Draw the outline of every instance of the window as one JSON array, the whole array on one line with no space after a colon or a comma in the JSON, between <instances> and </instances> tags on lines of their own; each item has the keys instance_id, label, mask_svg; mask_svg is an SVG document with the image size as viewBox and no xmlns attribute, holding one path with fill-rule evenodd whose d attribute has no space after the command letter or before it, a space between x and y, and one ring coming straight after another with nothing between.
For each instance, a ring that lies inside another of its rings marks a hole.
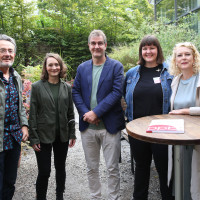
<instances>
[{"instance_id":1,"label":"window","mask_svg":"<svg viewBox=\"0 0 200 200\"><path fill-rule=\"evenodd\" d=\"M190 1L191 7L191 9L194 9L200 7L200 0L190 0L191 2Z\"/></svg>"},{"instance_id":2,"label":"window","mask_svg":"<svg viewBox=\"0 0 200 200\"><path fill-rule=\"evenodd\" d=\"M200 10L197 12L193 13L193 15L191 15L190 20L191 25L191 29L195 30L196 32L200 33Z\"/></svg>"},{"instance_id":3,"label":"window","mask_svg":"<svg viewBox=\"0 0 200 200\"><path fill-rule=\"evenodd\" d=\"M190 5L191 0L177 0L177 15L178 17L187 13L191 10Z\"/></svg>"},{"instance_id":4,"label":"window","mask_svg":"<svg viewBox=\"0 0 200 200\"><path fill-rule=\"evenodd\" d=\"M175 20L175 15L174 0L165 0L161 1L160 3L158 3L156 8L157 10L157 17L160 18L161 18L165 21L163 22L167 22Z\"/></svg>"},{"instance_id":5,"label":"window","mask_svg":"<svg viewBox=\"0 0 200 200\"><path fill-rule=\"evenodd\" d=\"M168 23L173 22L176 20L178 20L177 22L189 21L191 25L191 28L200 33L200 0L176 0L177 5L177 9L175 9L175 0L155 0L156 6L156 13L158 18L161 18L164 23ZM186 14L188 14L192 13L190 12L193 11L191 16ZM186 16L185 15L189 16L185 18L183 17L182 19L182 16ZM176 15L175 14L175 10L177 10L177 11ZM178 18L176 19L175 17L176 17Z\"/></svg>"},{"instance_id":6,"label":"window","mask_svg":"<svg viewBox=\"0 0 200 200\"><path fill-rule=\"evenodd\" d=\"M200 0L177 0L177 15L178 17L183 15L189 12L194 9L199 7L200 5Z\"/></svg>"},{"instance_id":7,"label":"window","mask_svg":"<svg viewBox=\"0 0 200 200\"><path fill-rule=\"evenodd\" d=\"M194 12L190 15L186 15L188 16L179 19L178 24L179 22L182 23L186 22L188 23L189 21L190 27L190 28L194 30L199 33L200 33L200 10L196 11L198 12Z\"/></svg>"}]
</instances>

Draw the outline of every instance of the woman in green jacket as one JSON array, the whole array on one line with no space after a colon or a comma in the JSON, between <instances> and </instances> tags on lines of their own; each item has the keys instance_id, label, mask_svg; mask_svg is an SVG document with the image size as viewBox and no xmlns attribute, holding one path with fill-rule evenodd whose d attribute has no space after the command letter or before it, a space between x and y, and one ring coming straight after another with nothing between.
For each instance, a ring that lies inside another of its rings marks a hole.
<instances>
[{"instance_id":1,"label":"woman in green jacket","mask_svg":"<svg viewBox=\"0 0 200 200\"><path fill-rule=\"evenodd\" d=\"M38 166L38 175L36 183L36 188L37 200L46 200L46 196L48 184L48 178L50 177L51 167L51 154L52 148L54 153L54 164L56 172L56 200L63 200L63 195L65 187L66 172L65 171L65 164L68 148L74 146L76 137L75 134L75 129L74 112L70 86L59 78L63 78L66 72L66 67L62 59L58 54L48 53L45 57L41 76L41 80L33 84L31 92L30 113L29 119L30 143L35 152Z\"/></svg>"}]
</instances>

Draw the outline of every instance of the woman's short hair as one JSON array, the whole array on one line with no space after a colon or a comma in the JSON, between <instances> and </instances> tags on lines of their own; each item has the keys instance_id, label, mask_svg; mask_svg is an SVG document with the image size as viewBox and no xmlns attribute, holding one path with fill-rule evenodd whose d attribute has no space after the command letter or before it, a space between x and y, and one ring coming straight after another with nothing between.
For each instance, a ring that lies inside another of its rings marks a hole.
<instances>
[{"instance_id":1,"label":"woman's short hair","mask_svg":"<svg viewBox=\"0 0 200 200\"><path fill-rule=\"evenodd\" d=\"M66 77L66 73L67 69L66 65L65 65L63 60L62 59L59 55L60 54L51 53L47 53L44 59L42 71L41 76L41 80L48 80L49 76L48 77L48 73L46 69L47 60L50 56L51 57L55 58L58 62L60 66L60 69L59 78L64 78Z\"/></svg>"},{"instance_id":2,"label":"woman's short hair","mask_svg":"<svg viewBox=\"0 0 200 200\"><path fill-rule=\"evenodd\" d=\"M147 45L148 46L153 45L157 47L158 54L157 55L157 61L156 59L157 64L162 64L164 62L164 58L161 46L160 47L160 43L157 38L153 35L147 35L141 40L139 48L139 59L138 63L139 65L143 65L144 66L146 62L143 58L142 55L142 48Z\"/></svg>"},{"instance_id":3,"label":"woman's short hair","mask_svg":"<svg viewBox=\"0 0 200 200\"><path fill-rule=\"evenodd\" d=\"M173 50L170 66L169 70L172 75L176 76L180 74L181 72L181 71L178 66L177 68L176 61L176 50L181 47L185 47L191 50L192 50L192 54L194 59L193 70L194 74L197 74L199 72L200 66L200 55L197 49L192 43L188 42L182 42L184 43L180 43L176 44Z\"/></svg>"}]
</instances>

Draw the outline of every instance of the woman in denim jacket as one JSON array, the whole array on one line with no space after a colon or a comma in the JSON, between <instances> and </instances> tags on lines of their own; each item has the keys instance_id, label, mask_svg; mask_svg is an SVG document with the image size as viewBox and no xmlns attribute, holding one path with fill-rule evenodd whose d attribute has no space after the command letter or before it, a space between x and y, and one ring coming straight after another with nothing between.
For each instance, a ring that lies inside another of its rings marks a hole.
<instances>
[{"instance_id":1,"label":"woman in denim jacket","mask_svg":"<svg viewBox=\"0 0 200 200\"><path fill-rule=\"evenodd\" d=\"M127 105L126 114L128 121L141 117L159 114L167 114L170 109L170 101L172 76L168 72L166 63L163 63L164 59L160 44L156 37L151 35L147 35L141 41L139 49L139 59L137 67L131 68L127 73L126 72L124 94ZM148 200L148 193L150 174L150 168L153 156L156 168L159 175L160 187L162 200L169 200L173 199L171 189L167 185L168 151L168 145L155 144L137 140L129 136L129 140L132 154L136 163L133 198L135 200Z\"/></svg>"}]
</instances>

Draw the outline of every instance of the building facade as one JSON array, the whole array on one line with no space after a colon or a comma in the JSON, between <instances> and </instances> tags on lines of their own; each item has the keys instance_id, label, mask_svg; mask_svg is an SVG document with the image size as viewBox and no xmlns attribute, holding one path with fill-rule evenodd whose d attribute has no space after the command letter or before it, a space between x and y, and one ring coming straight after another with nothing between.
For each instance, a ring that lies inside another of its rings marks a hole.
<instances>
[{"instance_id":1,"label":"building facade","mask_svg":"<svg viewBox=\"0 0 200 200\"><path fill-rule=\"evenodd\" d=\"M166 23L170 23L177 22L177 23L181 20L186 20L190 22L192 28L199 33L200 33L200 0L149 0L149 2L154 4L154 7L155 19L160 18ZM184 17L189 16L186 18Z\"/></svg>"}]
</instances>

